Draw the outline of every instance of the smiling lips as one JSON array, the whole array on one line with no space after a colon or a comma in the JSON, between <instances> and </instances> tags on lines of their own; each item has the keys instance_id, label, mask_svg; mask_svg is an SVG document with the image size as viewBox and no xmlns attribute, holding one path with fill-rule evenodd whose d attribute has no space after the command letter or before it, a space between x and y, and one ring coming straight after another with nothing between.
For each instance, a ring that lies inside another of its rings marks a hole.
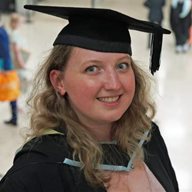
<instances>
[{"instance_id":1,"label":"smiling lips","mask_svg":"<svg viewBox=\"0 0 192 192\"><path fill-rule=\"evenodd\" d=\"M113 97L101 97L97 99L102 102L111 103L115 102L119 100L120 96L117 96Z\"/></svg>"}]
</instances>

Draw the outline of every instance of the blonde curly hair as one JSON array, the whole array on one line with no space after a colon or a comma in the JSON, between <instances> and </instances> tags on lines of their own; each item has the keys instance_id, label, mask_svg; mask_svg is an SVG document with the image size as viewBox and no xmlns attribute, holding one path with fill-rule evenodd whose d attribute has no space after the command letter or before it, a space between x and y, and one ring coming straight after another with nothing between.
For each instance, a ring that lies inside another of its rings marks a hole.
<instances>
[{"instance_id":1,"label":"blonde curly hair","mask_svg":"<svg viewBox=\"0 0 192 192\"><path fill-rule=\"evenodd\" d=\"M30 137L37 137L42 135L44 131L51 129L55 129L59 127L62 127L67 130L66 135L67 142L73 150L73 158L77 157L83 166L82 167L86 180L93 185L100 185L104 183L107 177L103 174L101 170L95 169L103 160L103 152L101 147L96 140L92 137L90 135L79 121L76 115L70 106L66 98L58 94L53 87L50 81L49 76L51 70L56 69L64 71L65 70L65 66L70 56L73 46L57 45L52 50L49 56L39 70L34 81L32 92L28 101L31 111L30 127L31 127ZM113 139L117 141L118 146L126 153L130 156L133 152L137 150L136 160L143 160L143 149L138 147L138 141L142 138L145 131L151 129L151 121L155 114L155 108L149 94L149 76L132 61L132 66L135 76L136 89L133 100L130 106L124 114L118 121L114 123L113 130Z\"/></svg>"}]
</instances>

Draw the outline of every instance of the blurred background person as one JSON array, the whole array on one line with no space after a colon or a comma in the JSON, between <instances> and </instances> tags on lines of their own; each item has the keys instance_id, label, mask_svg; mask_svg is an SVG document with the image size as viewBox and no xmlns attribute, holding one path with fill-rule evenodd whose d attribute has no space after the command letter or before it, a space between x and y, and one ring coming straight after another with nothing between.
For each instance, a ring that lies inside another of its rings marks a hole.
<instances>
[{"instance_id":1,"label":"blurred background person","mask_svg":"<svg viewBox=\"0 0 192 192\"><path fill-rule=\"evenodd\" d=\"M15 126L17 126L17 118L18 120L17 113L17 99L19 95L19 80L16 71L12 68L14 68L12 62L10 52L10 48L9 37L7 32L2 23L2 18L0 14L0 101L10 101L11 113L11 119L7 121L5 121L5 124L9 124Z\"/></svg>"},{"instance_id":2,"label":"blurred background person","mask_svg":"<svg viewBox=\"0 0 192 192\"><path fill-rule=\"evenodd\" d=\"M166 1L164 0L146 0L144 4L146 8L147 7L149 9L148 16L148 20L152 22L157 23L161 25L164 17L163 11L163 7L165 6Z\"/></svg>"},{"instance_id":3,"label":"blurred background person","mask_svg":"<svg viewBox=\"0 0 192 192\"><path fill-rule=\"evenodd\" d=\"M20 81L21 96L18 101L18 108L19 112L24 112L25 110L25 93L26 93L29 86L29 82L30 82L28 75L28 70L26 66L28 60L30 55L30 52L27 46L26 38L25 38L21 32L21 28L23 21L23 20L22 16L18 13L15 12L10 15L9 24L10 28L9 33L11 45L11 50L12 60L15 68L18 74Z\"/></svg>"},{"instance_id":4,"label":"blurred background person","mask_svg":"<svg viewBox=\"0 0 192 192\"><path fill-rule=\"evenodd\" d=\"M160 25L162 25L162 23L164 16L163 12L163 8L165 5L166 1L164 0L146 0L144 3L144 5L147 9L148 7L148 20L151 22L156 23ZM150 48L151 35L149 35L148 44L148 48Z\"/></svg>"},{"instance_id":5,"label":"blurred background person","mask_svg":"<svg viewBox=\"0 0 192 192\"><path fill-rule=\"evenodd\" d=\"M20 30L23 20L22 16L18 13L12 13L10 16L10 22L9 20L10 28L9 34L10 36L11 46L11 50L13 62L14 65L16 70L17 70L21 83L21 88L22 92L26 92L27 88L27 82L28 80L26 72L27 68L26 69L26 64L29 58L30 54L30 52L27 46L26 40L24 36L21 34Z\"/></svg>"},{"instance_id":6,"label":"blurred background person","mask_svg":"<svg viewBox=\"0 0 192 192\"><path fill-rule=\"evenodd\" d=\"M190 37L190 32L189 34L191 23L191 11L192 1L190 0L172 0L170 11L170 25L172 30L174 34L175 40L175 49L176 53L184 53L188 51L189 51L190 46L188 41Z\"/></svg>"}]
</instances>

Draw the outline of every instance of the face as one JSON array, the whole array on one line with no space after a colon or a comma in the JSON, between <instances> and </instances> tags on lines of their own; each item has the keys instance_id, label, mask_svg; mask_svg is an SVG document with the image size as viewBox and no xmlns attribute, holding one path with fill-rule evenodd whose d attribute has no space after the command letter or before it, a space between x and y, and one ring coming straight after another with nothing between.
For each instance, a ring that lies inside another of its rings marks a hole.
<instances>
[{"instance_id":1,"label":"face","mask_svg":"<svg viewBox=\"0 0 192 192\"><path fill-rule=\"evenodd\" d=\"M20 20L19 16L13 14L11 17L10 22L10 26L12 30L13 28L13 30L18 28L21 24L21 18Z\"/></svg>"},{"instance_id":2,"label":"face","mask_svg":"<svg viewBox=\"0 0 192 192\"><path fill-rule=\"evenodd\" d=\"M62 95L66 94L73 109L76 113L82 123L87 127L95 127L103 125L104 126L111 127L112 123L120 119L130 105L134 96L135 88L135 80L134 73L131 66L131 59L128 54L120 53L106 53L93 51L80 48L74 48L66 66L65 70L62 75L62 80L58 83L57 87L59 91ZM52 80L52 84L54 84L54 76L58 76L56 71L52 71L50 77Z\"/></svg>"}]
</instances>

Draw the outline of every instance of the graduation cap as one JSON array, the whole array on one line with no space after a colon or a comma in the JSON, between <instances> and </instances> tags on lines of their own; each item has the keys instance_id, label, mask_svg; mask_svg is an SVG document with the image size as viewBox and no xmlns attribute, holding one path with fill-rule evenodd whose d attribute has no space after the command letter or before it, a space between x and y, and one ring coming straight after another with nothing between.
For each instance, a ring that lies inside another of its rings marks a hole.
<instances>
[{"instance_id":1,"label":"graduation cap","mask_svg":"<svg viewBox=\"0 0 192 192\"><path fill-rule=\"evenodd\" d=\"M68 20L69 22L60 32L52 45L57 45L62 44L80 47L83 48L103 52L112 52L127 53L132 56L131 43L131 38L128 30L135 30L152 34L151 53L150 69L152 74L159 69L160 65L160 57L162 45L162 40L163 34L170 34L170 31L161 27L160 25L150 22L139 20L128 16L119 12L110 9L106 9L70 7L44 6L32 5L25 5L24 8L44 13L62 18Z\"/></svg>"}]
</instances>

